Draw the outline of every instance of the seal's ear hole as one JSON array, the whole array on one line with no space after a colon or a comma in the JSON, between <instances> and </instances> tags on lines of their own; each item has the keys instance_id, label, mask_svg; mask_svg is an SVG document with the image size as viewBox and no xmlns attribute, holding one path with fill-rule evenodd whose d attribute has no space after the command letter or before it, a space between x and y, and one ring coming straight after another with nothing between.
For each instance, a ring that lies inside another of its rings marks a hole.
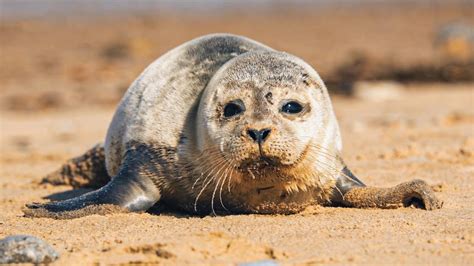
<instances>
[{"instance_id":1,"label":"seal's ear hole","mask_svg":"<svg viewBox=\"0 0 474 266\"><path fill-rule=\"evenodd\" d=\"M414 194L415 195L410 195L406 197L405 198L403 201L403 206L406 207L412 206L416 208L423 209L425 209L425 205L424 202L418 195Z\"/></svg>"},{"instance_id":2,"label":"seal's ear hole","mask_svg":"<svg viewBox=\"0 0 474 266\"><path fill-rule=\"evenodd\" d=\"M226 118L230 117L235 116L244 112L245 111L245 107L242 101L240 100L234 100L236 101L232 101L226 104L224 108L224 113L223 113Z\"/></svg>"}]
</instances>

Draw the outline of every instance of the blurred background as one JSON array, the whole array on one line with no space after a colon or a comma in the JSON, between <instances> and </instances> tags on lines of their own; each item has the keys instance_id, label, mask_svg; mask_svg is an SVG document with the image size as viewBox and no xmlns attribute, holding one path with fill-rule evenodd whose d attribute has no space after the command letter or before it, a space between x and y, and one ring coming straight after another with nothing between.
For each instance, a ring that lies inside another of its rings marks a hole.
<instances>
[{"instance_id":1,"label":"blurred background","mask_svg":"<svg viewBox=\"0 0 474 266\"><path fill-rule=\"evenodd\" d=\"M188 40L208 33L227 32L247 36L277 49L297 55L311 64L320 74L332 93L348 96L354 95L360 81L391 81L397 84L470 82L474 81L474 1L386 1L364 0L360 1L302 0L292 1L250 0L230 1L208 0L199 1L105 0L0 0L0 71L1 109L24 112L79 107L84 104L88 106L115 106L129 85L149 63L170 49Z\"/></svg>"}]
</instances>

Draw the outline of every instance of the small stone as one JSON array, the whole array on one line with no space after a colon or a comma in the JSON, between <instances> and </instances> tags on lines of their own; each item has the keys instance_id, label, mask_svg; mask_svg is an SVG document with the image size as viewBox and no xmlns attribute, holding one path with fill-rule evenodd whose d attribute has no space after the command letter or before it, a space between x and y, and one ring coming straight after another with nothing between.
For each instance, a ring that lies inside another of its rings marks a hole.
<instances>
[{"instance_id":1,"label":"small stone","mask_svg":"<svg viewBox=\"0 0 474 266\"><path fill-rule=\"evenodd\" d=\"M23 235L13 235L0 240L0 264L15 263L50 263L58 259L59 255L49 244L42 240L38 238L33 236Z\"/></svg>"},{"instance_id":2,"label":"small stone","mask_svg":"<svg viewBox=\"0 0 474 266\"><path fill-rule=\"evenodd\" d=\"M279 265L276 261L272 260L259 260L261 261L256 261L252 262L242 263L238 264L238 266L277 266Z\"/></svg>"}]
</instances>

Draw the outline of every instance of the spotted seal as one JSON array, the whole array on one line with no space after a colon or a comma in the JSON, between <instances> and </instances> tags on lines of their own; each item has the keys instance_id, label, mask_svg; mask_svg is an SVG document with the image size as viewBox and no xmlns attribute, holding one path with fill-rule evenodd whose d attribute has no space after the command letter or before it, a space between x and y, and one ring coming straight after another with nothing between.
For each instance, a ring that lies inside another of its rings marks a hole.
<instances>
[{"instance_id":1,"label":"spotted seal","mask_svg":"<svg viewBox=\"0 0 474 266\"><path fill-rule=\"evenodd\" d=\"M71 218L94 213L105 213L121 210L136 212L145 211L157 203L193 213L295 213L312 204L336 206L392 208L416 204L429 210L440 208L442 204L435 196L433 191L424 181L415 180L390 188L367 187L350 171L341 158L342 143L338 125L326 87L317 72L300 58L274 49L244 37L227 34L213 34L194 39L171 50L152 63L132 84L121 101L109 127L104 145L95 147L84 156L74 159L47 180L69 180L72 184L78 175L87 183L104 185L99 189L69 200L39 204L29 204L25 210L26 215Z\"/></svg>"}]
</instances>

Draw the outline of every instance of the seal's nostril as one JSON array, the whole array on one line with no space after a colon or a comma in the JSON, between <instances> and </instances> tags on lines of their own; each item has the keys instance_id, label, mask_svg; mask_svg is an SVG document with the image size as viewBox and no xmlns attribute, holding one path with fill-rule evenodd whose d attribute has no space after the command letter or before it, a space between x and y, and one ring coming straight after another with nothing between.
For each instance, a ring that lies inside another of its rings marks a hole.
<instances>
[{"instance_id":1,"label":"seal's nostril","mask_svg":"<svg viewBox=\"0 0 474 266\"><path fill-rule=\"evenodd\" d=\"M259 133L258 131L253 129L251 129L247 130L248 135L254 140L254 141L259 142Z\"/></svg>"},{"instance_id":2,"label":"seal's nostril","mask_svg":"<svg viewBox=\"0 0 474 266\"><path fill-rule=\"evenodd\" d=\"M256 142L260 144L261 143L265 141L265 140L269 135L271 131L271 129L264 129L260 130L250 129L248 131L247 129L247 134Z\"/></svg>"},{"instance_id":3,"label":"seal's nostril","mask_svg":"<svg viewBox=\"0 0 474 266\"><path fill-rule=\"evenodd\" d=\"M271 129L264 129L260 131L261 140L262 142L267 138L271 131Z\"/></svg>"}]
</instances>

